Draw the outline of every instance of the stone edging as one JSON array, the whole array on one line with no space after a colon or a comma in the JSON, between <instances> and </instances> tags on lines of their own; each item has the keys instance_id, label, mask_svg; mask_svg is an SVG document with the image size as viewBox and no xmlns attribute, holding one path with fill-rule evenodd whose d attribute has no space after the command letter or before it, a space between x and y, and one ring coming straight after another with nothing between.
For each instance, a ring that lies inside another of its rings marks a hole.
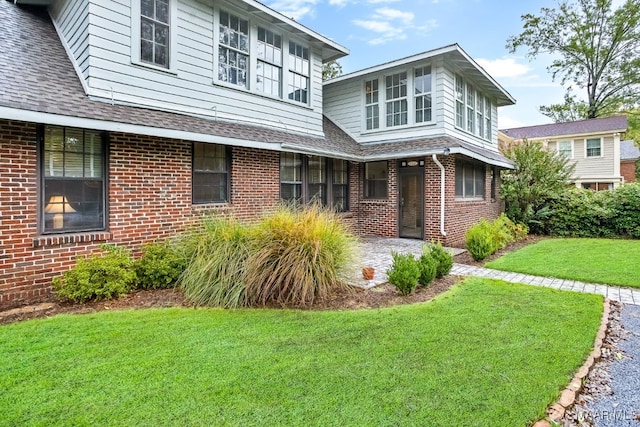
<instances>
[{"instance_id":1,"label":"stone edging","mask_svg":"<svg viewBox=\"0 0 640 427\"><path fill-rule=\"evenodd\" d=\"M583 381L592 369L595 363L599 361L601 357L601 350L607 331L610 312L610 301L607 297L604 301L604 307L601 320L601 324L596 336L593 350L582 366L575 374L572 380L562 392L558 401L547 409L547 417L533 424L533 427L549 427L559 424L563 418L567 409L574 405L576 397L582 390Z\"/></svg>"}]
</instances>

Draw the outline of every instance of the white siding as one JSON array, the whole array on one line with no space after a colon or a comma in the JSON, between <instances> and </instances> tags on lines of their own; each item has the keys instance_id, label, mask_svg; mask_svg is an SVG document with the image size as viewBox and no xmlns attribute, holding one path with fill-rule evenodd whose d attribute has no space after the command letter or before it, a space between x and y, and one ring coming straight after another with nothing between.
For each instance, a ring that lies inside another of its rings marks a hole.
<instances>
[{"instance_id":1,"label":"white siding","mask_svg":"<svg viewBox=\"0 0 640 427\"><path fill-rule=\"evenodd\" d=\"M51 16L55 24L63 39L63 43L71 56L82 79L87 80L89 75L89 3L82 0L59 0L51 6L50 11Z\"/></svg>"},{"instance_id":2,"label":"white siding","mask_svg":"<svg viewBox=\"0 0 640 427\"><path fill-rule=\"evenodd\" d=\"M311 58L310 105L306 106L284 99L276 99L247 90L235 88L215 83L214 58L214 10L210 2L201 2L197 0L177 0L177 26L171 28L170 37L175 38L178 52L171 51L169 55L175 55L175 69L163 70L132 62L132 48L136 48L139 40L132 40L132 3L139 0L97 1L68 0L60 2L60 10L82 9L84 14L73 13L76 26L83 22L82 32L70 25L71 20L64 14L52 14L56 20L61 20L69 30L63 32L67 44L74 47L80 44L78 39L84 40L83 49L76 47L73 55L87 82L89 95L114 101L238 122L322 135L322 119L321 60L318 52L309 45ZM282 29L260 21L253 14L247 17L252 28L258 23L282 34ZM83 3L84 7L73 7L72 3ZM284 56L289 55L285 44L283 50ZM250 69L250 78L256 78ZM285 77L287 69L283 67Z\"/></svg>"}]
</instances>

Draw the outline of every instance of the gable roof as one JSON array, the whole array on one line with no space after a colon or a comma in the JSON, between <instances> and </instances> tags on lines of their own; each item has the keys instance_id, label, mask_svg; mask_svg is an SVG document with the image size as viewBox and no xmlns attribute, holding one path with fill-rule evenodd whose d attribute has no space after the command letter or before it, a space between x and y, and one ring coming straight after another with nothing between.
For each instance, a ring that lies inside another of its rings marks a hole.
<instances>
[{"instance_id":1,"label":"gable roof","mask_svg":"<svg viewBox=\"0 0 640 427\"><path fill-rule=\"evenodd\" d=\"M551 137L561 137L613 132L625 132L627 129L627 116L611 116L613 117L600 118L568 122L548 124L506 129L500 131L511 139L521 139L528 138L533 139Z\"/></svg>"},{"instance_id":2,"label":"gable roof","mask_svg":"<svg viewBox=\"0 0 640 427\"><path fill-rule=\"evenodd\" d=\"M620 161L629 160L636 160L640 158L640 149L635 144L633 140L620 141Z\"/></svg>"},{"instance_id":3,"label":"gable roof","mask_svg":"<svg viewBox=\"0 0 640 427\"><path fill-rule=\"evenodd\" d=\"M511 167L511 163L497 153L475 147L452 138L429 139L365 146L359 144L328 118L323 118L324 138L316 136L271 128L199 117L89 99L44 7L22 6L0 0L0 21L4 29L0 33L0 69L4 70L0 75L0 119L4 119L54 125L77 127L114 132L121 132L202 142L322 155L362 162L382 158L400 158L402 153L416 155L442 154L445 149L485 161L496 166ZM34 43L23 43L32 39Z\"/></svg>"}]
</instances>

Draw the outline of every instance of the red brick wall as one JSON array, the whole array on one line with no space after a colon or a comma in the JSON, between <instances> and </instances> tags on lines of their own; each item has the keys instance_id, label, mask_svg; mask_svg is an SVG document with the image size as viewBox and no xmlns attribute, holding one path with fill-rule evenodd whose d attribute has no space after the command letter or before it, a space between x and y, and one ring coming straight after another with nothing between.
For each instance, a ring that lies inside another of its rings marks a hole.
<instances>
[{"instance_id":1,"label":"red brick wall","mask_svg":"<svg viewBox=\"0 0 640 427\"><path fill-rule=\"evenodd\" d=\"M367 236L398 237L398 216L397 161L388 161L388 195L387 199L365 199L363 191L364 190L362 166L356 167L356 172L352 172L351 179L358 182L351 186L352 196L356 198L355 212L357 212L358 235Z\"/></svg>"},{"instance_id":2,"label":"red brick wall","mask_svg":"<svg viewBox=\"0 0 640 427\"><path fill-rule=\"evenodd\" d=\"M621 162L620 167L620 172L624 179L624 183L630 183L635 182L636 178L635 169L635 161L630 161L628 162Z\"/></svg>"}]
</instances>

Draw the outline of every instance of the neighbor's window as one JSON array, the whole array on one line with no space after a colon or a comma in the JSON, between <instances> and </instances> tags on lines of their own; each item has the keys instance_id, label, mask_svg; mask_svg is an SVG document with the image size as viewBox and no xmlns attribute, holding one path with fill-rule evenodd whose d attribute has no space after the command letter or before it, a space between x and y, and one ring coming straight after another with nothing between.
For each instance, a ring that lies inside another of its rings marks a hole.
<instances>
[{"instance_id":1,"label":"neighbor's window","mask_svg":"<svg viewBox=\"0 0 640 427\"><path fill-rule=\"evenodd\" d=\"M219 80L246 88L249 62L249 25L247 21L225 11L221 11L219 24L218 75Z\"/></svg>"},{"instance_id":2,"label":"neighbor's window","mask_svg":"<svg viewBox=\"0 0 640 427\"><path fill-rule=\"evenodd\" d=\"M310 66L309 48L290 41L289 44L289 64L288 99L307 104L308 102Z\"/></svg>"},{"instance_id":3,"label":"neighbor's window","mask_svg":"<svg viewBox=\"0 0 640 427\"><path fill-rule=\"evenodd\" d=\"M217 203L227 202L229 193L229 158L227 148L223 145L203 143L194 143L193 148L193 167L192 190L192 200L194 204Z\"/></svg>"},{"instance_id":4,"label":"neighbor's window","mask_svg":"<svg viewBox=\"0 0 640 427\"><path fill-rule=\"evenodd\" d=\"M370 199L387 199L388 166L387 161L378 161L376 162L369 162L364 164L364 197Z\"/></svg>"},{"instance_id":5,"label":"neighbor's window","mask_svg":"<svg viewBox=\"0 0 640 427\"><path fill-rule=\"evenodd\" d=\"M485 168L484 164L457 160L455 164L455 196L458 198L483 198L485 191Z\"/></svg>"},{"instance_id":6,"label":"neighbor's window","mask_svg":"<svg viewBox=\"0 0 640 427\"><path fill-rule=\"evenodd\" d=\"M282 67L282 37L264 28L258 27L257 60L257 91L278 97L281 97Z\"/></svg>"},{"instance_id":7,"label":"neighbor's window","mask_svg":"<svg viewBox=\"0 0 640 427\"><path fill-rule=\"evenodd\" d=\"M53 126L44 126L41 141L41 174L42 178L41 197L41 229L43 233L52 233L101 230L105 228L105 155L106 145L100 132L82 129Z\"/></svg>"},{"instance_id":8,"label":"neighbor's window","mask_svg":"<svg viewBox=\"0 0 640 427\"><path fill-rule=\"evenodd\" d=\"M406 125L408 120L407 93L407 72L402 72L394 75L387 76L385 80L386 88L386 123L387 127Z\"/></svg>"},{"instance_id":9,"label":"neighbor's window","mask_svg":"<svg viewBox=\"0 0 640 427\"><path fill-rule=\"evenodd\" d=\"M586 139L586 157L600 157L602 154L602 142L601 138L595 138L591 139Z\"/></svg>"},{"instance_id":10,"label":"neighbor's window","mask_svg":"<svg viewBox=\"0 0 640 427\"><path fill-rule=\"evenodd\" d=\"M557 150L559 154L565 157L570 159L573 158L573 145L572 141L559 141L557 144Z\"/></svg>"},{"instance_id":11,"label":"neighbor's window","mask_svg":"<svg viewBox=\"0 0 640 427\"><path fill-rule=\"evenodd\" d=\"M431 66L426 66L415 69L414 74L415 109L415 123L432 121L432 91Z\"/></svg>"},{"instance_id":12,"label":"neighbor's window","mask_svg":"<svg viewBox=\"0 0 640 427\"><path fill-rule=\"evenodd\" d=\"M366 120L366 130L378 129L380 125L379 112L379 83L378 79L365 81L365 98Z\"/></svg>"},{"instance_id":13,"label":"neighbor's window","mask_svg":"<svg viewBox=\"0 0 640 427\"><path fill-rule=\"evenodd\" d=\"M141 14L140 27L140 59L141 61L166 68L169 68L170 13L169 0L141 0L140 9Z\"/></svg>"}]
</instances>

